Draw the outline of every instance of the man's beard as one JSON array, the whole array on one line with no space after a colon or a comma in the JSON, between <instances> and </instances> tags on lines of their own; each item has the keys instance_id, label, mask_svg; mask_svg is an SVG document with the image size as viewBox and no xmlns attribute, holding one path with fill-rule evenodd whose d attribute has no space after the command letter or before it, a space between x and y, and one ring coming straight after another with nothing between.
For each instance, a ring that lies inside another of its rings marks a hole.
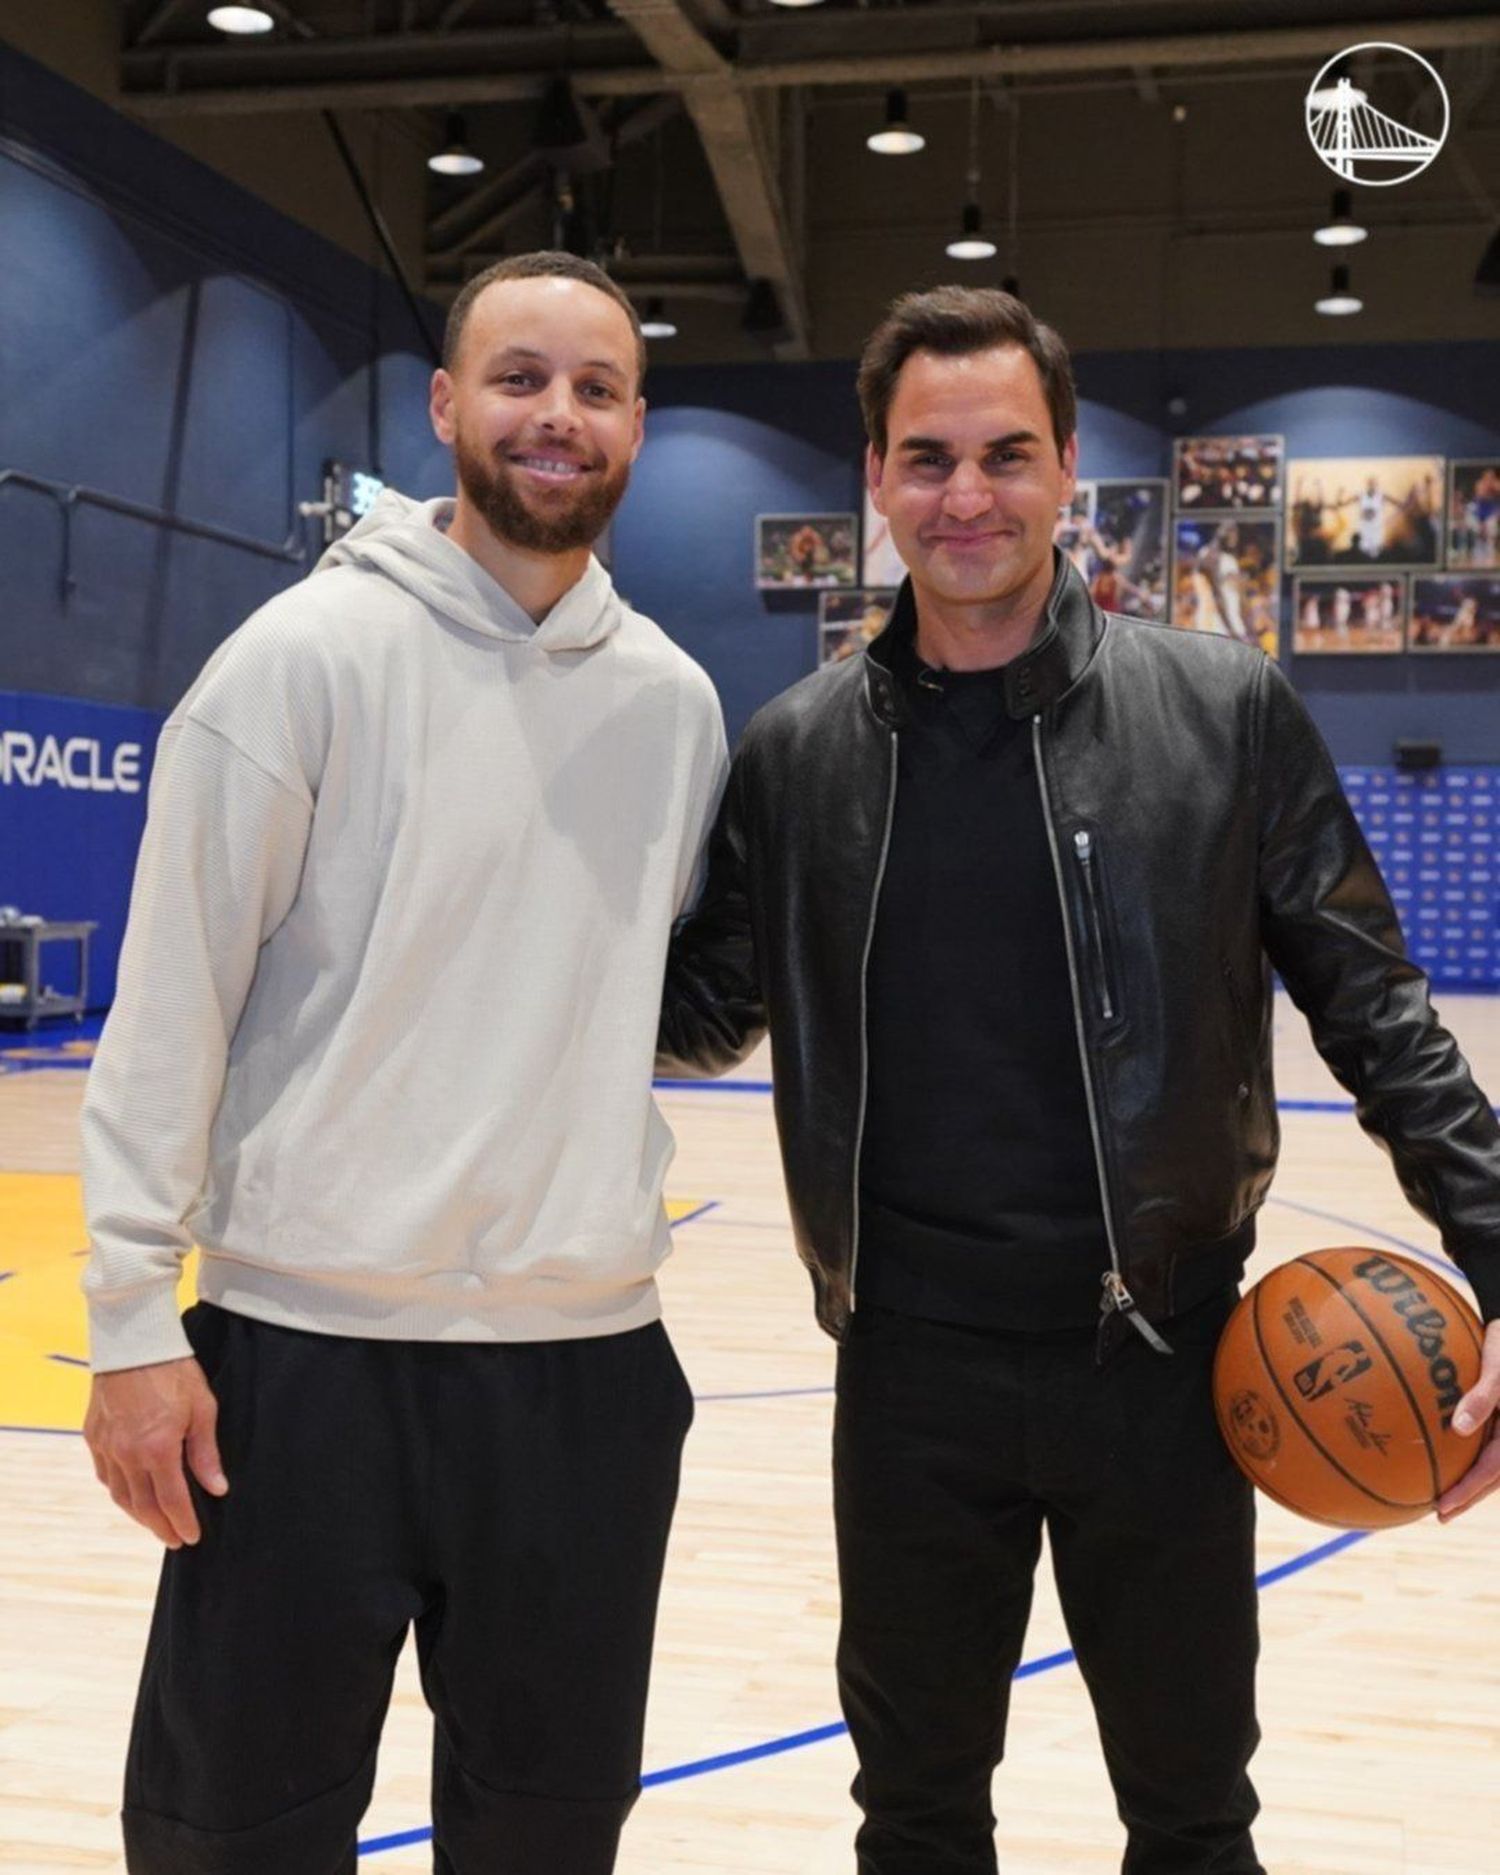
<instances>
[{"instance_id":1,"label":"man's beard","mask_svg":"<svg viewBox=\"0 0 1500 1875\"><path fill-rule=\"evenodd\" d=\"M458 478L467 496L498 540L522 551L543 554L562 554L593 546L626 492L631 464L627 461L610 470L592 464L566 506L551 515L535 511L522 491L517 470L497 456L486 456L470 448L460 435L455 442L455 460Z\"/></svg>"}]
</instances>

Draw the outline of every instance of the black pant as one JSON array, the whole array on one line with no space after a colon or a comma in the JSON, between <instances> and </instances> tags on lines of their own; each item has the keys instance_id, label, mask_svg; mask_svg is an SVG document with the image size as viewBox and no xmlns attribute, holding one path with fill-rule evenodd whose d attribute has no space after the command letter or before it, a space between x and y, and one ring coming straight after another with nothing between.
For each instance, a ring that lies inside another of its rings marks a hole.
<instances>
[{"instance_id":1,"label":"black pant","mask_svg":"<svg viewBox=\"0 0 1500 1875\"><path fill-rule=\"evenodd\" d=\"M1092 1702L1127 1838L1125 1875L1261 1875L1248 1829L1258 1806L1246 1769L1259 1736L1252 1697L1257 1641L1252 1492L1221 1445L1208 1390L1214 1343L1235 1297L1231 1293L1183 1316L1171 1327L1172 1357L1156 1354L1131 1332L1099 1368L1091 1332L1012 1336L859 1309L840 1353L835 1431L835 1503L843 1613L839 1650L840 1695L861 1766L853 1793L866 1815L857 1840L860 1875L991 1875L996 1868L990 1782L1003 1750L1011 1676L1021 1656L1043 1526L1048 1532L1063 1613Z\"/></svg>"},{"instance_id":2,"label":"black pant","mask_svg":"<svg viewBox=\"0 0 1500 1875\"><path fill-rule=\"evenodd\" d=\"M432 1798L435 1871L455 1875L607 1875L639 1784L643 1718L658 1590L692 1396L660 1323L619 1335L549 1343L479 1344L388 1342L287 1331L201 1304L185 1320L220 1406L219 1435L231 1492L221 1501L194 1490L204 1538L165 1557L128 1758L124 1820L130 1875L353 1875L357 1825L368 1803L394 1668L409 1625L415 1624L423 1687L436 1719Z\"/></svg>"}]
</instances>

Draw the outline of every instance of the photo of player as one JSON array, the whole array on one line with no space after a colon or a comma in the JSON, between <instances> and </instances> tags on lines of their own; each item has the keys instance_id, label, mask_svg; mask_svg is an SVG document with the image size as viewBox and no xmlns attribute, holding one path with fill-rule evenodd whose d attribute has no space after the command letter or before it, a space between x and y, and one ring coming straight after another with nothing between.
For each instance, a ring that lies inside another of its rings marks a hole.
<instances>
[{"instance_id":1,"label":"photo of player","mask_svg":"<svg viewBox=\"0 0 1500 1875\"><path fill-rule=\"evenodd\" d=\"M819 602L819 664L838 662L860 654L885 626L895 601L896 588L861 588L851 591L823 592Z\"/></svg>"},{"instance_id":2,"label":"photo of player","mask_svg":"<svg viewBox=\"0 0 1500 1875\"><path fill-rule=\"evenodd\" d=\"M1500 460L1493 459L1455 460L1450 465L1447 542L1447 563L1450 568L1500 569Z\"/></svg>"},{"instance_id":3,"label":"photo of player","mask_svg":"<svg viewBox=\"0 0 1500 1875\"><path fill-rule=\"evenodd\" d=\"M765 515L756 517L756 588L764 590L855 586L857 517L852 513Z\"/></svg>"},{"instance_id":4,"label":"photo of player","mask_svg":"<svg viewBox=\"0 0 1500 1875\"><path fill-rule=\"evenodd\" d=\"M1174 528L1173 602L1171 623L1180 628L1211 632L1258 646L1272 657L1278 656L1280 580L1278 542L1279 523L1273 518L1228 516L1178 517Z\"/></svg>"},{"instance_id":5,"label":"photo of player","mask_svg":"<svg viewBox=\"0 0 1500 1875\"><path fill-rule=\"evenodd\" d=\"M1212 436L1177 440L1175 447L1174 500L1178 511L1216 511L1240 513L1273 513L1280 510L1284 441L1281 436Z\"/></svg>"},{"instance_id":6,"label":"photo of player","mask_svg":"<svg viewBox=\"0 0 1500 1875\"><path fill-rule=\"evenodd\" d=\"M1167 617L1167 482L1159 477L1134 480L1101 479L1094 484L1092 561L1087 573L1091 594L1102 609L1162 624Z\"/></svg>"},{"instance_id":7,"label":"photo of player","mask_svg":"<svg viewBox=\"0 0 1500 1875\"><path fill-rule=\"evenodd\" d=\"M1353 575L1324 574L1293 579L1293 650L1298 655L1400 653L1405 647L1407 596L1405 579L1399 576L1375 579Z\"/></svg>"},{"instance_id":8,"label":"photo of player","mask_svg":"<svg viewBox=\"0 0 1500 1875\"><path fill-rule=\"evenodd\" d=\"M1445 575L1412 580L1411 622L1407 647L1414 652L1460 653L1465 652L1500 652L1500 578Z\"/></svg>"},{"instance_id":9,"label":"photo of player","mask_svg":"<svg viewBox=\"0 0 1500 1875\"><path fill-rule=\"evenodd\" d=\"M1300 569L1341 566L1431 569L1442 564L1445 463L1441 456L1293 460L1287 467L1289 498L1286 565Z\"/></svg>"}]
</instances>

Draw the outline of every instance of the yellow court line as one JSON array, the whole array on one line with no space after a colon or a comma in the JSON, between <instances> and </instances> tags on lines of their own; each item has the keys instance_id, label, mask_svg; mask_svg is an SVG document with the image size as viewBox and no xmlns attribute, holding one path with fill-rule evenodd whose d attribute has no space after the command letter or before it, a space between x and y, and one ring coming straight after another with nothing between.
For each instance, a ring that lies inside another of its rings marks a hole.
<instances>
[{"instance_id":1,"label":"yellow court line","mask_svg":"<svg viewBox=\"0 0 1500 1875\"><path fill-rule=\"evenodd\" d=\"M75 1431L81 1428L88 1393L86 1315L79 1285L87 1239L79 1178L72 1174L0 1173L0 1427ZM674 1224L702 1208L702 1200L673 1198L667 1200L668 1217ZM188 1258L179 1289L179 1304L187 1308L195 1292L195 1258Z\"/></svg>"}]
</instances>

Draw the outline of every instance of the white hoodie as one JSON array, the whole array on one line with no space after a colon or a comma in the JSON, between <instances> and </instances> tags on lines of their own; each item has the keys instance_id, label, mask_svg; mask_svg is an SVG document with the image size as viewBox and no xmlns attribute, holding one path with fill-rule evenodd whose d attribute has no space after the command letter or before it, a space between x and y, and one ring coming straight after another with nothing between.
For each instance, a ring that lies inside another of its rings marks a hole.
<instances>
[{"instance_id":1,"label":"white hoodie","mask_svg":"<svg viewBox=\"0 0 1500 1875\"><path fill-rule=\"evenodd\" d=\"M658 1316L654 1271L669 1249L661 1189L674 1144L649 1092L669 922L686 901L726 765L722 719L709 679L652 624L623 604L597 560L538 625L442 530L452 504L385 496L306 581L273 599L220 647L162 731L113 1010L91 1072L84 1112L84 1183L93 1250L85 1278L96 1372L188 1354L173 1295L183 1255L197 1241L201 1297L258 1319L337 1334L403 1339L530 1340L617 1333Z\"/></svg>"}]
</instances>

